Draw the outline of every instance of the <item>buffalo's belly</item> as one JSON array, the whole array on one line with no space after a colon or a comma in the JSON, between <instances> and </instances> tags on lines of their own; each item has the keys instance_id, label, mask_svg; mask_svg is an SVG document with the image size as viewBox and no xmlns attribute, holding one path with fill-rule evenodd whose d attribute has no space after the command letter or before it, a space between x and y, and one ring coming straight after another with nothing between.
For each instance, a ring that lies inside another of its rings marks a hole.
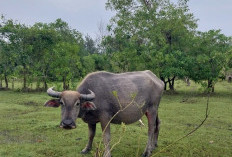
<instances>
[{"instance_id":1,"label":"buffalo's belly","mask_svg":"<svg viewBox=\"0 0 232 157\"><path fill-rule=\"evenodd\" d=\"M112 119L111 123L119 124L123 122L123 123L128 124L134 123L135 122L139 120L143 116L144 112L143 110L137 107L129 107L123 110L124 111L119 111L117 115L116 115L114 119Z\"/></svg>"}]
</instances>

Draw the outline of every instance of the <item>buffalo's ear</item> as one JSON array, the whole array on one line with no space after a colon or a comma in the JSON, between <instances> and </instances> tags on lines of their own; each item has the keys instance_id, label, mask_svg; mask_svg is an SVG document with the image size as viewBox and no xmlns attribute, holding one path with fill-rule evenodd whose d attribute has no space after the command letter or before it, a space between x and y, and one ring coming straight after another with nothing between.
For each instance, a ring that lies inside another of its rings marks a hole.
<instances>
[{"instance_id":1,"label":"buffalo's ear","mask_svg":"<svg viewBox=\"0 0 232 157\"><path fill-rule=\"evenodd\" d=\"M96 110L97 108L93 102L87 101L81 104L81 108L85 110Z\"/></svg>"},{"instance_id":2,"label":"buffalo's ear","mask_svg":"<svg viewBox=\"0 0 232 157\"><path fill-rule=\"evenodd\" d=\"M50 100L46 102L45 102L44 106L47 107L59 107L60 106L60 102L59 99L54 99Z\"/></svg>"}]
</instances>

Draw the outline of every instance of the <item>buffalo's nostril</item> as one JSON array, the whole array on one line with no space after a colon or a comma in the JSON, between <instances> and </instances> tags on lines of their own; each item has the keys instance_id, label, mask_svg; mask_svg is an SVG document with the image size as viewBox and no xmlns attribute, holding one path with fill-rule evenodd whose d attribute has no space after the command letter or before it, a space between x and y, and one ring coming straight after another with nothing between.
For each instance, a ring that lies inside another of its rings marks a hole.
<instances>
[{"instance_id":1,"label":"buffalo's nostril","mask_svg":"<svg viewBox=\"0 0 232 157\"><path fill-rule=\"evenodd\" d=\"M72 124L74 122L71 120L65 120L64 119L63 124L68 126Z\"/></svg>"},{"instance_id":2,"label":"buffalo's nostril","mask_svg":"<svg viewBox=\"0 0 232 157\"><path fill-rule=\"evenodd\" d=\"M67 120L63 120L60 124L60 128L68 129L72 129L76 128L76 126L75 122L71 119L65 119Z\"/></svg>"}]
</instances>

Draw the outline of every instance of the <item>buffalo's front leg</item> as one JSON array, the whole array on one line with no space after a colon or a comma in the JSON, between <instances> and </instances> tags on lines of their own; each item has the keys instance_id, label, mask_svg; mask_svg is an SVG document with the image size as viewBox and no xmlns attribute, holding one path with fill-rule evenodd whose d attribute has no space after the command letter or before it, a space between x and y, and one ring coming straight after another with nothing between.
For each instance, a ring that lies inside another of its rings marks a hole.
<instances>
[{"instance_id":1,"label":"buffalo's front leg","mask_svg":"<svg viewBox=\"0 0 232 157\"><path fill-rule=\"evenodd\" d=\"M101 125L103 133L103 140L105 148L103 157L111 157L110 148L110 123L107 123L111 120L108 120L104 119L106 120L101 121Z\"/></svg>"},{"instance_id":2,"label":"buffalo's front leg","mask_svg":"<svg viewBox=\"0 0 232 157\"><path fill-rule=\"evenodd\" d=\"M96 124L89 124L88 122L89 134L89 138L88 142L86 146L81 152L82 154L86 154L87 153L92 149L92 145L96 130Z\"/></svg>"}]
</instances>

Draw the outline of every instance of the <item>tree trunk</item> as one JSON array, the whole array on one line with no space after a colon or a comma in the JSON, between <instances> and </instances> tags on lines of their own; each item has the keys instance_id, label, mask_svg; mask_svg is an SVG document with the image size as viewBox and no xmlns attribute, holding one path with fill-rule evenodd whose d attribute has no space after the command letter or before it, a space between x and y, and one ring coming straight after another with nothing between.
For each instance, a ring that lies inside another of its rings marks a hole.
<instances>
[{"instance_id":1,"label":"tree trunk","mask_svg":"<svg viewBox=\"0 0 232 157\"><path fill-rule=\"evenodd\" d=\"M172 79L168 78L169 88L170 90L174 90L174 86L175 78L175 75Z\"/></svg>"},{"instance_id":2,"label":"tree trunk","mask_svg":"<svg viewBox=\"0 0 232 157\"><path fill-rule=\"evenodd\" d=\"M15 78L13 76L12 81L12 90L14 90L14 86Z\"/></svg>"},{"instance_id":3,"label":"tree trunk","mask_svg":"<svg viewBox=\"0 0 232 157\"><path fill-rule=\"evenodd\" d=\"M46 76L44 76L42 82L43 80L43 89L45 92L48 88ZM39 82L39 84L40 84L40 83ZM39 88L40 88L40 87L39 86Z\"/></svg>"},{"instance_id":4,"label":"tree trunk","mask_svg":"<svg viewBox=\"0 0 232 157\"><path fill-rule=\"evenodd\" d=\"M175 75L172 79L172 85L174 91L174 89L175 77Z\"/></svg>"},{"instance_id":5,"label":"tree trunk","mask_svg":"<svg viewBox=\"0 0 232 157\"><path fill-rule=\"evenodd\" d=\"M0 78L0 88L2 88L2 78Z\"/></svg>"},{"instance_id":6,"label":"tree trunk","mask_svg":"<svg viewBox=\"0 0 232 157\"><path fill-rule=\"evenodd\" d=\"M27 74L26 69L26 65L24 65L23 68L23 90L26 90L27 88L27 75L26 77Z\"/></svg>"},{"instance_id":7,"label":"tree trunk","mask_svg":"<svg viewBox=\"0 0 232 157\"><path fill-rule=\"evenodd\" d=\"M208 80L208 89L212 88L211 89L212 94L214 92L214 88L213 81L212 80Z\"/></svg>"},{"instance_id":8,"label":"tree trunk","mask_svg":"<svg viewBox=\"0 0 232 157\"><path fill-rule=\"evenodd\" d=\"M215 89L213 85L212 88L212 92L213 94L215 90L213 89Z\"/></svg>"},{"instance_id":9,"label":"tree trunk","mask_svg":"<svg viewBox=\"0 0 232 157\"><path fill-rule=\"evenodd\" d=\"M164 90L167 90L167 80L166 82L164 77L160 77L160 78L164 83Z\"/></svg>"},{"instance_id":10,"label":"tree trunk","mask_svg":"<svg viewBox=\"0 0 232 157\"><path fill-rule=\"evenodd\" d=\"M7 76L8 75L4 74L5 84L7 90L8 88L8 81Z\"/></svg>"},{"instance_id":11,"label":"tree trunk","mask_svg":"<svg viewBox=\"0 0 232 157\"><path fill-rule=\"evenodd\" d=\"M49 89L48 88L47 81L47 71L45 69L43 72L44 78L43 76L44 89L45 90Z\"/></svg>"},{"instance_id":12,"label":"tree trunk","mask_svg":"<svg viewBox=\"0 0 232 157\"><path fill-rule=\"evenodd\" d=\"M23 82L23 89L26 89L27 85L25 84L27 83L26 72L24 70L24 74L22 75L24 75Z\"/></svg>"},{"instance_id":13,"label":"tree trunk","mask_svg":"<svg viewBox=\"0 0 232 157\"><path fill-rule=\"evenodd\" d=\"M190 86L191 82L190 84L190 81L189 77L186 77L184 78L187 85L188 86Z\"/></svg>"},{"instance_id":14,"label":"tree trunk","mask_svg":"<svg viewBox=\"0 0 232 157\"><path fill-rule=\"evenodd\" d=\"M169 88L170 90L174 90L174 88L170 79L168 77Z\"/></svg>"},{"instance_id":15,"label":"tree trunk","mask_svg":"<svg viewBox=\"0 0 232 157\"><path fill-rule=\"evenodd\" d=\"M63 88L64 90L68 90L69 88L69 84L67 82L66 77L63 77ZM67 84L66 85L66 83L67 83Z\"/></svg>"},{"instance_id":16,"label":"tree trunk","mask_svg":"<svg viewBox=\"0 0 232 157\"><path fill-rule=\"evenodd\" d=\"M48 86L45 78L44 83L44 90L47 90L48 88Z\"/></svg>"},{"instance_id":17,"label":"tree trunk","mask_svg":"<svg viewBox=\"0 0 232 157\"><path fill-rule=\"evenodd\" d=\"M167 82L164 82L164 89L166 92L167 88Z\"/></svg>"},{"instance_id":18,"label":"tree trunk","mask_svg":"<svg viewBox=\"0 0 232 157\"><path fill-rule=\"evenodd\" d=\"M232 81L232 77L229 76L228 79L228 83L231 83Z\"/></svg>"}]
</instances>

